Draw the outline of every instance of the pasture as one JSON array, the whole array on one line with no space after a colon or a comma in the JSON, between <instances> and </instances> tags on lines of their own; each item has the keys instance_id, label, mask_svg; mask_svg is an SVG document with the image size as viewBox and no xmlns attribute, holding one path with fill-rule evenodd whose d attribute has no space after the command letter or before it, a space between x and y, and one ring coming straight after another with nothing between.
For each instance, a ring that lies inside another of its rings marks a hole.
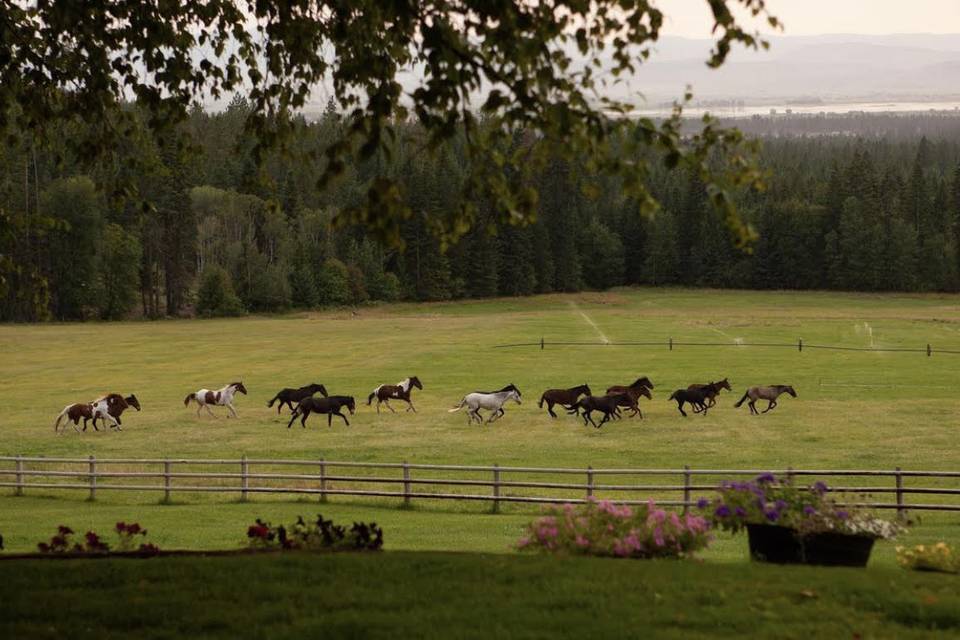
<instances>
[{"instance_id":1,"label":"pasture","mask_svg":"<svg viewBox=\"0 0 960 640\"><path fill-rule=\"evenodd\" d=\"M959 405L956 392L960 355L747 347L737 343L797 342L867 347L960 348L960 297L928 296L630 289L601 293L420 305L406 304L324 312L216 320L0 326L1 454L98 457L301 458L336 460L583 467L817 468L956 469ZM235 547L246 524L258 515L276 521L318 511L315 499L255 496L250 503L234 503L235 496L175 495L173 505L159 505L157 494L101 493L95 503L37 489L20 498L0 497L0 528L11 550L28 550L59 523L103 528L117 519L138 520L153 530L151 537L164 547ZM388 549L507 551L535 507L508 507L503 515L489 515L487 504L416 502L412 510L397 510L397 500L334 498L319 510L338 519L375 519L385 526ZM535 403L544 389L589 383L596 394L613 384L627 384L640 375L648 375L656 385L652 400L640 400L646 419L624 419L594 430L572 415L551 420ZM359 409L347 428L338 417L328 429L325 416L311 416L306 429L286 427L287 415L264 405L280 388L322 382L332 394L355 395ZM144 411L124 413L124 432L53 433L53 418L68 403L91 399L105 392L136 393ZM513 382L523 391L523 405L507 404L505 417L491 425L468 425L465 412L447 413L467 391L498 389ZM674 389L727 376L733 387L706 416L681 417L667 397ZM213 389L241 379L250 393L235 400L240 419L226 419L226 408L215 408L218 420L184 407L184 396L202 387ZM378 384L395 382L416 374L425 386L412 394L418 413L366 407L366 397ZM732 407L749 384L791 384L800 397L783 396L776 411L758 417ZM926 515L909 540L960 539L960 515ZM721 342L729 346L676 348L603 345L607 341L668 341ZM744 542L722 539L707 557L744 558ZM593 342L594 346L494 348L497 344L540 341ZM878 563L892 564L892 544L878 547Z\"/></svg>"}]
</instances>

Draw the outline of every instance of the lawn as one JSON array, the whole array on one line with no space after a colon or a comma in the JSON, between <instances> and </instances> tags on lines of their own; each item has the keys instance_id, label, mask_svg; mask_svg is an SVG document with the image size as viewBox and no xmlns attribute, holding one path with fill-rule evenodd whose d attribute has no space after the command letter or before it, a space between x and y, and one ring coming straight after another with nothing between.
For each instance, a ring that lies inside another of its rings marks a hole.
<instances>
[{"instance_id":1,"label":"lawn","mask_svg":"<svg viewBox=\"0 0 960 640\"><path fill-rule=\"evenodd\" d=\"M960 348L960 297L639 289L603 293L419 305L407 304L350 310L222 320L0 326L0 393L4 406L0 454L116 457L289 458L582 467L855 468L956 469L956 427L960 414L953 382L960 368L959 355L750 348L737 343L782 341L871 347ZM100 492L97 503L82 503L83 496L31 490L22 498L0 497L0 529L12 549L27 550L62 521L79 527L108 524L111 519L140 519L169 547L233 547L245 523L258 515L278 520L317 509L315 501L260 497L247 504L233 503L234 496L174 495L174 505L157 505L158 494ZM510 506L502 516L486 515L487 505L420 502L413 511L400 511L394 502L340 498L322 508L336 517L369 519L370 512L387 525L388 548L505 551L533 509ZM363 404L349 427L312 417L307 429L285 429L285 419L264 405L281 387L321 382L332 392L364 398L376 386L416 374L425 384L414 396L419 413L378 413ZM595 392L648 374L657 385L653 401L644 401L645 420L621 421L598 430L584 427L572 416L551 421L535 404L542 389L590 382ZM124 415L124 432L53 434L53 418L64 405L108 391L137 394L144 412ZM446 413L466 391L501 387L511 381L524 391L524 404L508 406L506 417L490 426L467 426L465 414ZM183 406L184 395L201 387L214 388L241 379L251 393L238 399L239 420L200 418ZM706 417L682 418L666 399L672 389L726 376L734 387ZM792 383L800 397L784 398L775 412L756 418L731 406L749 384ZM960 540L960 515L924 515L916 536ZM722 342L720 347L616 347L601 342L661 340ZM592 341L596 346L499 349L497 344L540 341ZM717 558L737 558L741 546L720 542ZM893 551L879 551L888 565Z\"/></svg>"},{"instance_id":2,"label":"lawn","mask_svg":"<svg viewBox=\"0 0 960 640\"><path fill-rule=\"evenodd\" d=\"M878 568L863 570L768 566L748 563L712 564L683 561L641 561L425 552L398 552L378 554L293 555L262 557L158 558L147 560L0 561L0 638L104 638L371 637L555 638L612 637L703 638L915 638L960 636L960 598L955 577Z\"/></svg>"}]
</instances>

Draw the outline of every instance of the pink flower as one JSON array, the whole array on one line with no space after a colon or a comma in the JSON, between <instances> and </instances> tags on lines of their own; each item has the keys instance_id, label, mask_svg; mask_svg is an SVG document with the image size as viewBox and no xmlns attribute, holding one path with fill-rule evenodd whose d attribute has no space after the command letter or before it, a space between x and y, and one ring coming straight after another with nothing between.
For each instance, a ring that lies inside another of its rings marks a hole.
<instances>
[{"instance_id":1,"label":"pink flower","mask_svg":"<svg viewBox=\"0 0 960 640\"><path fill-rule=\"evenodd\" d=\"M655 527L653 534L655 544L660 547L663 547L665 544L664 536L662 528L659 525Z\"/></svg>"},{"instance_id":2,"label":"pink flower","mask_svg":"<svg viewBox=\"0 0 960 640\"><path fill-rule=\"evenodd\" d=\"M584 536L578 534L575 539L576 545L582 548L588 547L590 543L588 539Z\"/></svg>"}]
</instances>

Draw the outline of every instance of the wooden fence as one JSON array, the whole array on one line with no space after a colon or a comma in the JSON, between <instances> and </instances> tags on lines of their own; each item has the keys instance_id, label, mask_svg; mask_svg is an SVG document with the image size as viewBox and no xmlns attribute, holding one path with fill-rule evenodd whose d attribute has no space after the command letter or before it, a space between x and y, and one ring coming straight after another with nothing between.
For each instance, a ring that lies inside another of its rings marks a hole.
<instances>
[{"instance_id":1,"label":"wooden fence","mask_svg":"<svg viewBox=\"0 0 960 640\"><path fill-rule=\"evenodd\" d=\"M15 495L56 491L81 492L93 501L103 491L124 491L162 494L162 500L169 503L175 493L234 493L243 501L255 494L316 495L322 502L333 496L396 498L407 506L414 500L488 501L495 513L503 503L578 503L594 498L634 505L652 499L665 506L691 507L701 495L709 495L723 479L749 478L768 471L810 485L817 479L828 483L834 492L846 494L845 501L880 509L960 511L960 471L869 470L751 469L618 469L566 468L358 462L315 460L233 459L121 459L0 456L0 487L12 488Z\"/></svg>"},{"instance_id":2,"label":"wooden fence","mask_svg":"<svg viewBox=\"0 0 960 640\"><path fill-rule=\"evenodd\" d=\"M624 346L665 348L671 351L681 347L749 347L794 349L801 352L805 349L810 350L859 351L869 352L904 353L919 353L930 357L934 354L945 354L960 355L960 349L952 348L935 348L929 343L920 347L870 347L805 343L801 337L795 342L755 342L733 341L726 342L710 341L676 341L672 337L665 340L653 341L622 341L616 342L606 341L602 342L592 341L548 341L543 338L538 342L531 342L494 345L494 348L506 348L539 347L542 351L547 347L566 347L573 346L606 347Z\"/></svg>"}]
</instances>

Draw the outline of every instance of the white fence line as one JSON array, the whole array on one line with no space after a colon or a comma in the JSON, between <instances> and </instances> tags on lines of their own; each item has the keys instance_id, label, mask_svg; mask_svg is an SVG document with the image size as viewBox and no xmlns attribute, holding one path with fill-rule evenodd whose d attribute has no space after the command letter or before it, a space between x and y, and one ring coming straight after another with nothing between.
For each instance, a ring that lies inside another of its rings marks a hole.
<instances>
[{"instance_id":1,"label":"white fence line","mask_svg":"<svg viewBox=\"0 0 960 640\"><path fill-rule=\"evenodd\" d=\"M654 497L661 505L689 507L695 503L693 492L713 492L720 479L769 473L796 478L861 478L869 482L830 488L836 493L892 495L893 501L879 502L864 497L855 503L880 509L960 511L960 471L824 469L668 469L612 468L608 469L484 465L426 464L249 458L232 459L51 457L29 456L0 456L0 487L12 488L17 496L29 490L87 490L92 501L101 491L163 492L163 501L170 502L173 493L239 493L242 501L254 494L318 495L322 501L331 496L384 497L401 499L406 506L414 500L490 501L493 511L498 511L501 503L580 503L598 496L623 504L641 504ZM946 481L953 486L905 486L905 479ZM938 502L910 503L905 499L910 495L941 497ZM186 467L234 467L238 470L200 471ZM637 482L597 482L613 476L627 477ZM305 468L286 472L262 467L296 467ZM546 480L533 480L523 476L555 476ZM119 464L136 470L115 470ZM571 480L569 476L579 476L583 481ZM444 473L440 477L423 472ZM288 481L278 487L270 483ZM559 497L551 492L564 491ZM465 493L453 492L462 487Z\"/></svg>"}]
</instances>

